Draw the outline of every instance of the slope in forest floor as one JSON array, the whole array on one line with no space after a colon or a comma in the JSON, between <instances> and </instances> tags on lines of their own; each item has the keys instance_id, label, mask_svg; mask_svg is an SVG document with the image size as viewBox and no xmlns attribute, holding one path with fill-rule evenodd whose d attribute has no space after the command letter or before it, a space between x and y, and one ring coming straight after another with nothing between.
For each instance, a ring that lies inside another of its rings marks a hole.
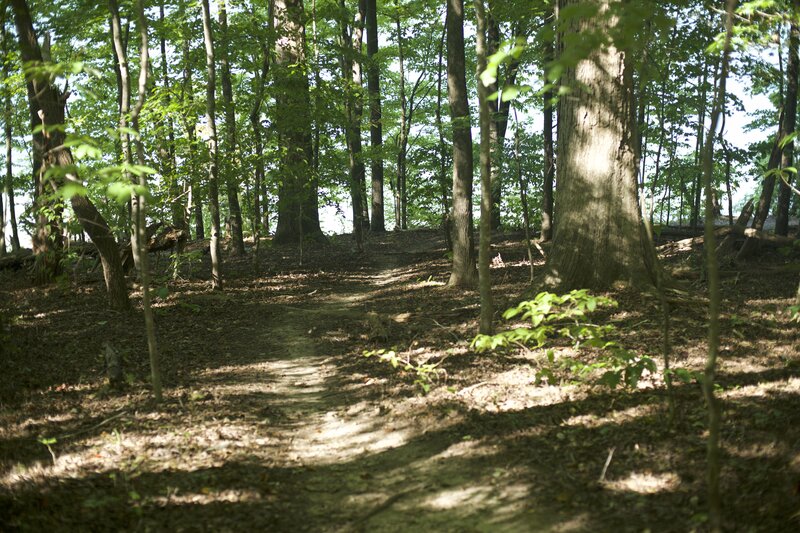
<instances>
[{"instance_id":1,"label":"slope in forest floor","mask_svg":"<svg viewBox=\"0 0 800 533\"><path fill-rule=\"evenodd\" d=\"M214 293L184 264L186 280L162 279L156 310L167 392L162 405L152 405L147 392L147 357L139 317L115 316L105 310L98 274L86 274L60 286L33 288L19 275L2 274L0 312L11 319L0 381L0 530L259 531L683 531L704 529L704 409L697 383L676 386L677 414L670 426L662 376L648 376L636 390L610 390L583 383L535 384L542 353L524 350L480 355L469 350L478 312L478 293L445 288L449 264L438 232L413 231L371 237L365 254L354 254L345 236L308 252L301 265L295 250L276 248L265 251L259 275L251 273L250 257L226 262L226 292ZM738 531L790 531L797 528L800 508L800 340L787 312L797 279L791 258L774 258L724 275L726 296L720 381L725 408L723 486L728 528ZM674 364L692 370L702 367L705 332L701 282L691 279L698 257L689 252L668 258L668 265L696 291L673 310ZM596 319L616 326L626 347L657 357L661 339L657 302L632 291L619 291L620 307ZM528 266L521 244L510 236L497 239L493 272L498 310L512 305L527 287ZM415 382L415 373L362 353L390 349L404 362L440 364L428 395ZM122 354L129 383L119 392L105 386L101 346L106 342Z\"/></svg>"}]
</instances>

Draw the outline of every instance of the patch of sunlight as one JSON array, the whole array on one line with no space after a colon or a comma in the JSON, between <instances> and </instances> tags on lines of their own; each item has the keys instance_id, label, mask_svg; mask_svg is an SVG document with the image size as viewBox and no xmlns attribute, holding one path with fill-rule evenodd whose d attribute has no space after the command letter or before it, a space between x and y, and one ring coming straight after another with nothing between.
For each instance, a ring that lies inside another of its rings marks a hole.
<instances>
[{"instance_id":1,"label":"patch of sunlight","mask_svg":"<svg viewBox=\"0 0 800 533\"><path fill-rule=\"evenodd\" d=\"M303 426L297 429L292 444L292 449L289 455L290 459L302 462L311 462L322 465L332 464L353 458L366 453L376 453L404 445L409 440L411 433L408 427L387 424L380 421L376 423L373 417L361 417L351 420L342 420L333 412L329 412L318 420L307 421Z\"/></svg>"},{"instance_id":2,"label":"patch of sunlight","mask_svg":"<svg viewBox=\"0 0 800 533\"><path fill-rule=\"evenodd\" d=\"M621 492L635 492L641 494L655 494L661 492L675 490L680 484L680 479L678 475L673 472L658 473L646 472L632 472L627 478L605 482L604 486L609 489Z\"/></svg>"},{"instance_id":3,"label":"patch of sunlight","mask_svg":"<svg viewBox=\"0 0 800 533\"><path fill-rule=\"evenodd\" d=\"M433 465L445 459L458 458L473 458L490 456L496 454L498 450L498 446L494 445L488 445L486 442L474 440L465 440L453 444L438 454L426 459L424 462Z\"/></svg>"},{"instance_id":4,"label":"patch of sunlight","mask_svg":"<svg viewBox=\"0 0 800 533\"><path fill-rule=\"evenodd\" d=\"M653 414L659 409L660 405L645 404L631 407L626 409L613 411L609 412L607 416L599 416L595 414L577 415L571 417L562 423L567 426L578 426L586 428L597 428L612 423L616 423L634 420L641 417Z\"/></svg>"},{"instance_id":5,"label":"patch of sunlight","mask_svg":"<svg viewBox=\"0 0 800 533\"><path fill-rule=\"evenodd\" d=\"M268 372L271 367L269 363L263 362L258 363L220 366L215 368L209 368L197 373L198 376L223 376L221 377L235 376L248 373L257 372Z\"/></svg>"},{"instance_id":6,"label":"patch of sunlight","mask_svg":"<svg viewBox=\"0 0 800 533\"><path fill-rule=\"evenodd\" d=\"M739 445L732 443L723 442L722 445L726 452L731 455L746 459L756 459L775 458L782 457L786 450L779 444L774 442L762 443L757 443L749 445Z\"/></svg>"},{"instance_id":7,"label":"patch of sunlight","mask_svg":"<svg viewBox=\"0 0 800 533\"><path fill-rule=\"evenodd\" d=\"M177 494L172 494L168 496L160 496L152 498L147 498L147 500L160 506L165 506L173 504L193 504L206 505L219 502L234 503L249 502L258 502L263 500L262 494L254 490L226 490L218 491L205 487L199 493Z\"/></svg>"},{"instance_id":8,"label":"patch of sunlight","mask_svg":"<svg viewBox=\"0 0 800 533\"><path fill-rule=\"evenodd\" d=\"M565 533L581 531L589 531L589 516L587 512L571 518L553 526L550 530L554 533Z\"/></svg>"},{"instance_id":9,"label":"patch of sunlight","mask_svg":"<svg viewBox=\"0 0 800 533\"><path fill-rule=\"evenodd\" d=\"M427 280L423 280L425 281L414 282L407 285L408 288L413 289L419 289L433 287L439 287L447 285L444 281Z\"/></svg>"},{"instance_id":10,"label":"patch of sunlight","mask_svg":"<svg viewBox=\"0 0 800 533\"><path fill-rule=\"evenodd\" d=\"M721 394L722 397L730 399L737 398L760 397L765 397L777 393L800 394L800 378L793 377L786 380L780 380L760 383L753 385L749 385L726 391Z\"/></svg>"},{"instance_id":11,"label":"patch of sunlight","mask_svg":"<svg viewBox=\"0 0 800 533\"><path fill-rule=\"evenodd\" d=\"M460 508L495 507L504 501L513 500L521 500L528 496L529 490L527 486L522 484L511 484L502 486L484 485L453 488L438 491L421 502L421 506L434 510L446 510Z\"/></svg>"}]
</instances>

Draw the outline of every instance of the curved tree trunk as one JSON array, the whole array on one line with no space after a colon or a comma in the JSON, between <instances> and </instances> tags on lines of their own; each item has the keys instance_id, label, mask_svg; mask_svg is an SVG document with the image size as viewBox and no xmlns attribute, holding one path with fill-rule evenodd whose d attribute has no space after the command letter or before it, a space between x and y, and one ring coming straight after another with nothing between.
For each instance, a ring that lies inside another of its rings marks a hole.
<instances>
[{"instance_id":1,"label":"curved tree trunk","mask_svg":"<svg viewBox=\"0 0 800 533\"><path fill-rule=\"evenodd\" d=\"M552 250L546 264L545 284L562 290L580 288L605 289L617 281L643 282L649 279L644 252L646 244L641 227L641 217L637 200L637 151L636 115L632 92L632 74L626 64L625 52L610 44L593 51L574 67L565 69L561 83L572 90L571 97L561 101L558 137L559 152L556 227ZM566 31L571 33L608 35L617 29L618 18L610 13L608 0L590 0L589 4L598 10L594 15L573 18ZM570 53L575 39L565 38L565 53Z\"/></svg>"},{"instance_id":2,"label":"curved tree trunk","mask_svg":"<svg viewBox=\"0 0 800 533\"><path fill-rule=\"evenodd\" d=\"M46 127L64 124L66 95L47 81L32 75L27 78L29 89L29 103L32 119L32 128L44 124L46 131L34 135L34 143L39 143L39 149L42 156L42 171L52 166L68 167L74 164L71 151L64 144L65 136L62 130L48 128ZM117 310L127 311L130 307L124 273L116 240L105 220L86 195L74 194L70 199L71 206L82 226L97 248L100 256L111 307ZM17 31L22 61L42 62L42 54L33 25L26 0L11 0ZM83 186L75 174L67 174L65 179L74 185Z\"/></svg>"}]
</instances>

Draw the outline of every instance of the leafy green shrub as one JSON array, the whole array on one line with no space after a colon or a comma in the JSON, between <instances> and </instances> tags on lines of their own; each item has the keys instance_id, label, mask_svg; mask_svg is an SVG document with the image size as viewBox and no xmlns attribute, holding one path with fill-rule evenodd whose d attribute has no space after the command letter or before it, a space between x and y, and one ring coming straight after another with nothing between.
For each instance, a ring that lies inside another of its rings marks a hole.
<instances>
[{"instance_id":1,"label":"leafy green shrub","mask_svg":"<svg viewBox=\"0 0 800 533\"><path fill-rule=\"evenodd\" d=\"M473 340L472 347L479 352L507 349L517 346L525 349L545 347L553 338L569 339L576 349L593 349L601 355L589 364L577 358L563 357L556 360L555 353L552 349L545 350L546 360L537 372L537 384L546 379L548 383L555 383L559 375L566 373L574 379L582 379L600 372L604 372L595 382L613 388L621 384L626 387L635 387L645 371L656 372L656 365L653 359L628 350L608 338L615 330L614 325L597 325L587 321L587 315L601 307L617 307L617 302L608 297L592 295L585 288L561 295L541 291L533 300L524 301L502 313L505 320L518 319L530 321L530 327L521 327L491 335L479 335Z\"/></svg>"}]
</instances>

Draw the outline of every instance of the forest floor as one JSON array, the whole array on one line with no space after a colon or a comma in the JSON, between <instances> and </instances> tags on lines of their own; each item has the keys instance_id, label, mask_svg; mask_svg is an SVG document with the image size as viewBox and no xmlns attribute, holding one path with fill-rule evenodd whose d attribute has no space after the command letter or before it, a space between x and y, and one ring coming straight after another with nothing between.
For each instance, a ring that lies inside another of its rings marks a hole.
<instances>
[{"instance_id":1,"label":"forest floor","mask_svg":"<svg viewBox=\"0 0 800 533\"><path fill-rule=\"evenodd\" d=\"M675 384L675 417L670 417L663 375L646 373L637 387L609 389L560 370L560 384L537 383L537 372L548 362L542 349L476 354L469 346L477 329L478 293L446 288L449 264L441 234L432 230L371 235L365 253L357 254L346 235L308 250L301 266L296 249L266 247L258 276L249 257L225 261L226 291L211 292L207 283L207 256L185 265L179 280L163 274L157 284L156 317L166 389L163 403L154 405L149 392L147 354L140 311L130 317L107 312L101 276L81 266L58 285L32 287L23 273L0 272L0 313L6 320L0 365L0 530L7 531L634 531L704 531L707 522L705 488L706 410L697 382ZM800 256L773 254L743 265L723 265L723 306L719 396L723 403L723 502L726 530L775 532L800 530L800 337L789 313L800 273ZM667 245L661 250L668 270L687 290L672 304L672 366L694 371L703 369L706 307L698 250ZM595 321L616 326L615 341L661 363L661 316L657 297L622 288L608 295L620 301L617 308L598 312ZM492 252L495 304L499 312L521 300L528 288L529 265L518 235L498 236ZM105 375L104 343L123 356L126 383L120 390L109 388ZM390 350L420 370L415 372L364 351ZM555 357L593 358L556 342ZM170 271L166 255L155 268Z\"/></svg>"}]
</instances>

